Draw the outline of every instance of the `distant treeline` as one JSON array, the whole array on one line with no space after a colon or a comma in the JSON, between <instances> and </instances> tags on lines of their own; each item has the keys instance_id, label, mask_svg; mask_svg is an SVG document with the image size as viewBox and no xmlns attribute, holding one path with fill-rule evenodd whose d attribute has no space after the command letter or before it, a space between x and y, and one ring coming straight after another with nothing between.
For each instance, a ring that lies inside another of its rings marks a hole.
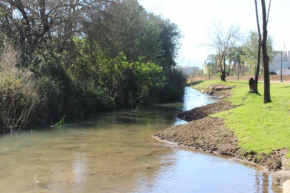
<instances>
[{"instance_id":1,"label":"distant treeline","mask_svg":"<svg viewBox=\"0 0 290 193\"><path fill-rule=\"evenodd\" d=\"M180 32L177 26L169 21L146 11L136 0L119 0L115 1L105 0L72 0L68 1L56 0L0 0L0 47L1 51L0 66L0 125L3 132L18 130L31 125L52 124L58 121L65 115L70 118L82 116L104 110L126 107L136 107L160 101L166 101L180 99L183 95L185 79L181 73L174 70L176 56L179 45Z\"/></svg>"}]
</instances>

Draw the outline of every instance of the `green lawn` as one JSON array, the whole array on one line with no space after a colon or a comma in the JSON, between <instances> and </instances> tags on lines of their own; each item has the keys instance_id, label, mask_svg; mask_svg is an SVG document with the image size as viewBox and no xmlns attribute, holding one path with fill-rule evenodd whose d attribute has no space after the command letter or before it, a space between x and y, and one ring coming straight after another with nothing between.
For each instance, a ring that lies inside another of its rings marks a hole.
<instances>
[{"instance_id":1,"label":"green lawn","mask_svg":"<svg viewBox=\"0 0 290 193\"><path fill-rule=\"evenodd\" d=\"M248 93L249 89L248 82L236 81L223 82L217 81L205 81L193 86L194 88L201 89L207 88L209 85L218 84L222 84L232 86L234 85L233 93L231 98L226 100L232 101L234 105L240 105L238 108L212 115L213 116L223 118L228 129L234 131L241 147L247 151L253 150L254 152L261 153L269 153L273 150L284 148L290 149L290 84L282 83L271 83L271 96L272 102L267 104L263 104L263 83L259 83L259 90L262 96L256 94ZM289 153L287 157L290 157Z\"/></svg>"}]
</instances>

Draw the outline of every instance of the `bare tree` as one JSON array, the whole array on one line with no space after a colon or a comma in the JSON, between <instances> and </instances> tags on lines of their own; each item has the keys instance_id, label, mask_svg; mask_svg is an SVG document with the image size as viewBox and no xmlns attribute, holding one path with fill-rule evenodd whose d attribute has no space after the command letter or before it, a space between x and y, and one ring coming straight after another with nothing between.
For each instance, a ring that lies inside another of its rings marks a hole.
<instances>
[{"instance_id":1,"label":"bare tree","mask_svg":"<svg viewBox=\"0 0 290 193\"><path fill-rule=\"evenodd\" d=\"M261 58L261 33L259 21L258 8L257 4L257 0L255 0L256 19L257 23L258 35L258 44L257 59L257 63L255 75L255 82L253 86L253 92L258 93L258 81L260 68Z\"/></svg>"},{"instance_id":2,"label":"bare tree","mask_svg":"<svg viewBox=\"0 0 290 193\"><path fill-rule=\"evenodd\" d=\"M271 102L270 91L270 85L269 66L269 58L267 50L267 46L268 34L267 27L269 19L269 16L271 4L271 0L269 0L268 11L266 5L265 0L261 0L262 20L262 24L263 34L261 34L259 17L258 16L258 11L257 0L255 0L256 16L257 24L259 39L258 56L258 60L255 78L255 82L256 90L253 90L257 92L258 92L257 87L258 82L258 78L260 62L261 49L262 49L263 57L264 78L264 103L266 103Z\"/></svg>"},{"instance_id":3,"label":"bare tree","mask_svg":"<svg viewBox=\"0 0 290 193\"><path fill-rule=\"evenodd\" d=\"M230 26L230 27L225 33L224 30L218 25L214 24L212 28L210 29L211 31L211 42L208 46L212 48L216 51L216 55L218 56L217 64L220 69L221 73L221 79L222 81L226 81L226 67L225 60L229 53L232 52L242 39L242 33L240 32L240 28L237 26Z\"/></svg>"},{"instance_id":4,"label":"bare tree","mask_svg":"<svg viewBox=\"0 0 290 193\"><path fill-rule=\"evenodd\" d=\"M104 4L113 2L109 0L69 0L65 1L61 0L37 0L39 1L31 0L0 0L0 11L3 15L2 22L4 24L3 29L12 32L17 31L17 38L18 36L20 45L25 45L28 53L33 53L40 43L47 43L47 39L52 40L53 36L60 34L66 37L65 40L66 40L76 33L80 35L84 32L85 24L90 16L93 14L99 13L104 8Z\"/></svg>"},{"instance_id":5,"label":"bare tree","mask_svg":"<svg viewBox=\"0 0 290 193\"><path fill-rule=\"evenodd\" d=\"M271 0L269 1L268 12L267 14L265 0L261 0L262 7L263 23L263 30L262 49L263 54L264 72L264 103L266 103L271 102L270 91L270 86L269 67L269 57L267 51L267 40L268 34L267 27L269 19L269 13L271 4Z\"/></svg>"}]
</instances>

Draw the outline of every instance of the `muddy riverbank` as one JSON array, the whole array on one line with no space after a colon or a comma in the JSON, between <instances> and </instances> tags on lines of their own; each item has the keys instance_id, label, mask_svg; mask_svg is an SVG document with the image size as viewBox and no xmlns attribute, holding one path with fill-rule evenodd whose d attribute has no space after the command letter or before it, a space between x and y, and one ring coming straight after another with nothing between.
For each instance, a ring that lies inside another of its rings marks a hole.
<instances>
[{"instance_id":1,"label":"muddy riverbank","mask_svg":"<svg viewBox=\"0 0 290 193\"><path fill-rule=\"evenodd\" d=\"M285 156L289 150L283 149L274 151L270 154L258 154L252 151L250 152L245 151L239 147L238 142L233 132L227 129L222 119L208 116L212 114L234 108L236 107L230 104L232 103L222 100L216 103L200 107L178 114L178 117L189 122L185 124L172 127L154 135L154 137L160 140L176 143L178 145L191 147L195 149L205 151L210 153L226 155L234 157L244 161L259 165L270 171L275 171L283 169L289 169ZM225 93L230 94L229 88L222 89L220 85L218 90L213 90L214 86L210 86L208 89L203 91L203 93L209 93L217 95L224 95Z\"/></svg>"}]
</instances>

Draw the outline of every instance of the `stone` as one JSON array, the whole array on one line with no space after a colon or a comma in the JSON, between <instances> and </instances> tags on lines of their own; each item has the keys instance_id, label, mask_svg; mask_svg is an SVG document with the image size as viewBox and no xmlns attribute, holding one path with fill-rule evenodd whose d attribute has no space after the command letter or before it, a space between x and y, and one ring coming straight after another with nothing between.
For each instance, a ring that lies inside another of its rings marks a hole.
<instances>
[{"instance_id":1,"label":"stone","mask_svg":"<svg viewBox=\"0 0 290 193\"><path fill-rule=\"evenodd\" d=\"M227 97L223 95L223 96L220 97L220 99L222 99L227 98Z\"/></svg>"},{"instance_id":2,"label":"stone","mask_svg":"<svg viewBox=\"0 0 290 193\"><path fill-rule=\"evenodd\" d=\"M281 171L274 172L272 175L273 184L277 185L278 186L282 187L285 181L290 180L290 173L289 171L285 171L281 170Z\"/></svg>"},{"instance_id":3,"label":"stone","mask_svg":"<svg viewBox=\"0 0 290 193\"><path fill-rule=\"evenodd\" d=\"M215 88L215 86L210 86L209 85L208 90L214 90Z\"/></svg>"},{"instance_id":4,"label":"stone","mask_svg":"<svg viewBox=\"0 0 290 193\"><path fill-rule=\"evenodd\" d=\"M217 86L213 88L215 89L213 90L219 91L224 90L224 87L222 86Z\"/></svg>"},{"instance_id":5,"label":"stone","mask_svg":"<svg viewBox=\"0 0 290 193\"><path fill-rule=\"evenodd\" d=\"M212 90L208 92L209 95L213 95L214 93Z\"/></svg>"},{"instance_id":6,"label":"stone","mask_svg":"<svg viewBox=\"0 0 290 193\"><path fill-rule=\"evenodd\" d=\"M283 193L290 193L290 180L288 180L284 182L283 187Z\"/></svg>"}]
</instances>

